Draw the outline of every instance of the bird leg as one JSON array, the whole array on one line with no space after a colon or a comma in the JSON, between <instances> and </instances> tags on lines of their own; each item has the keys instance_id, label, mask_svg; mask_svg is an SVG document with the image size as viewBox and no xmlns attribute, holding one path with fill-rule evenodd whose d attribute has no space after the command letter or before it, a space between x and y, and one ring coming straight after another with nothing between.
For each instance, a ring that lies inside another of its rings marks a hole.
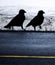
<instances>
[{"instance_id":1,"label":"bird leg","mask_svg":"<svg viewBox=\"0 0 55 65\"><path fill-rule=\"evenodd\" d=\"M27 31L22 27L24 26L21 26L22 30Z\"/></svg>"},{"instance_id":2,"label":"bird leg","mask_svg":"<svg viewBox=\"0 0 55 65\"><path fill-rule=\"evenodd\" d=\"M41 28L43 27L39 26L40 29L43 29Z\"/></svg>"},{"instance_id":3,"label":"bird leg","mask_svg":"<svg viewBox=\"0 0 55 65\"><path fill-rule=\"evenodd\" d=\"M36 31L36 27L34 27L34 31Z\"/></svg>"},{"instance_id":4,"label":"bird leg","mask_svg":"<svg viewBox=\"0 0 55 65\"><path fill-rule=\"evenodd\" d=\"M14 30L13 26L12 25L12 30Z\"/></svg>"},{"instance_id":5,"label":"bird leg","mask_svg":"<svg viewBox=\"0 0 55 65\"><path fill-rule=\"evenodd\" d=\"M21 26L22 30L24 30L23 26Z\"/></svg>"}]
</instances>

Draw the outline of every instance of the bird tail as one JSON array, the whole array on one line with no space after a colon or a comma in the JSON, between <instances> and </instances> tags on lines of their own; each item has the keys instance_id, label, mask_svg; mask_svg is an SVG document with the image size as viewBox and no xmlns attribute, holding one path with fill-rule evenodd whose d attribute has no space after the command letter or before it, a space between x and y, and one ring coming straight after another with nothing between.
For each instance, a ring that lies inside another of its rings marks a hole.
<instances>
[{"instance_id":1,"label":"bird tail","mask_svg":"<svg viewBox=\"0 0 55 65\"><path fill-rule=\"evenodd\" d=\"M11 28L9 27L11 26L8 25L4 26L4 28Z\"/></svg>"},{"instance_id":2,"label":"bird tail","mask_svg":"<svg viewBox=\"0 0 55 65\"><path fill-rule=\"evenodd\" d=\"M29 23L26 27L30 26L30 25Z\"/></svg>"}]
</instances>

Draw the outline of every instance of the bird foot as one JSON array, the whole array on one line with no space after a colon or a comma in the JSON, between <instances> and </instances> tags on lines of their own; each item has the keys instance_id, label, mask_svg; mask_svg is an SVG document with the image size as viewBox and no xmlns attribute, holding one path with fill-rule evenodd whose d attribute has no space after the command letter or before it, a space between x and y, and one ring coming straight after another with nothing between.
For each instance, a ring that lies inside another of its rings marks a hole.
<instances>
[{"instance_id":1,"label":"bird foot","mask_svg":"<svg viewBox=\"0 0 55 65\"><path fill-rule=\"evenodd\" d=\"M25 31L26 31L26 29L22 29Z\"/></svg>"}]
</instances>

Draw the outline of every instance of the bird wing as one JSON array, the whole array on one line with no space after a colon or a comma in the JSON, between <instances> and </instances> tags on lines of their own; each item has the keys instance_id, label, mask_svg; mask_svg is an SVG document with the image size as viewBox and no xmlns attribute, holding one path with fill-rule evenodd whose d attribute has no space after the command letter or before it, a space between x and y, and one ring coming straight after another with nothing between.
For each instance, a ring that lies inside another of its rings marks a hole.
<instances>
[{"instance_id":1,"label":"bird wing","mask_svg":"<svg viewBox=\"0 0 55 65\"><path fill-rule=\"evenodd\" d=\"M35 16L26 27L27 27L35 23L37 19L37 16Z\"/></svg>"},{"instance_id":2,"label":"bird wing","mask_svg":"<svg viewBox=\"0 0 55 65\"><path fill-rule=\"evenodd\" d=\"M9 23L9 25L15 24L16 23L16 19L19 19L19 16L17 14Z\"/></svg>"}]
</instances>

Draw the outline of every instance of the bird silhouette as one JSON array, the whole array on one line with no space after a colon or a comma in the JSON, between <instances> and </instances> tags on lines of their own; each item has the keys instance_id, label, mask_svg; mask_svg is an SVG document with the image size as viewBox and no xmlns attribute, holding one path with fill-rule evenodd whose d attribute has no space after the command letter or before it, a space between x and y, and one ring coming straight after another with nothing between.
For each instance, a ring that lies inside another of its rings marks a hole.
<instances>
[{"instance_id":1,"label":"bird silhouette","mask_svg":"<svg viewBox=\"0 0 55 65\"><path fill-rule=\"evenodd\" d=\"M34 28L34 30L36 30L36 26L40 26L39 27L41 30L41 25L43 22L44 18L43 14L46 13L42 10L40 10L36 16L31 20L29 24L28 23L26 27L31 26L31 24Z\"/></svg>"},{"instance_id":2,"label":"bird silhouette","mask_svg":"<svg viewBox=\"0 0 55 65\"><path fill-rule=\"evenodd\" d=\"M21 26L22 29L25 29L23 27L23 23L25 19L25 17L24 13L26 13L26 11L22 9L20 9L19 12L19 14L14 17L8 24L9 25L4 26L4 28L9 28L10 30L11 26L13 30L13 26Z\"/></svg>"}]
</instances>

